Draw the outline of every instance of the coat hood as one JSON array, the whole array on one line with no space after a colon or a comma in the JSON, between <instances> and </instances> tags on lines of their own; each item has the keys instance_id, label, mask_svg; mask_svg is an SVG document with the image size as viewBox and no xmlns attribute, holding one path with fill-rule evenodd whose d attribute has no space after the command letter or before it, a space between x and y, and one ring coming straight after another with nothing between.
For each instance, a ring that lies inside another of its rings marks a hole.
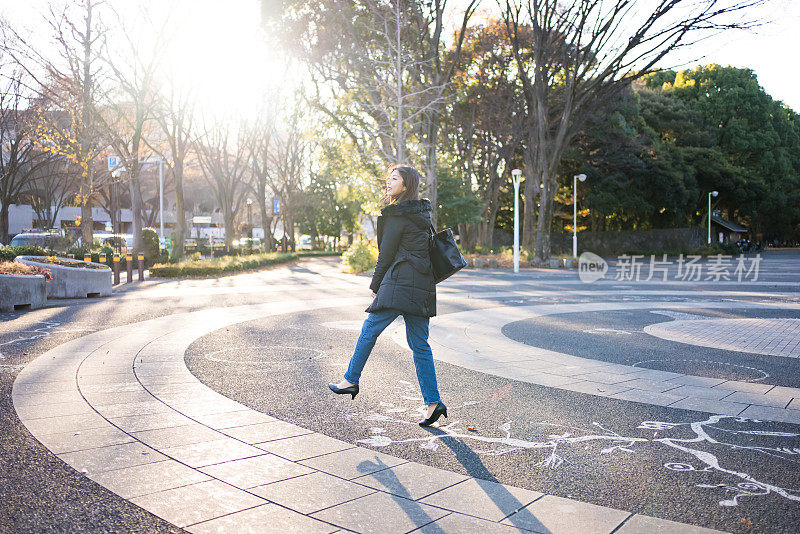
<instances>
[{"instance_id":1,"label":"coat hood","mask_svg":"<svg viewBox=\"0 0 800 534\"><path fill-rule=\"evenodd\" d=\"M413 199L405 200L396 204L391 204L383 208L381 212L382 216L405 216L421 229L427 229L431 223L431 214L432 208L429 199Z\"/></svg>"}]
</instances>

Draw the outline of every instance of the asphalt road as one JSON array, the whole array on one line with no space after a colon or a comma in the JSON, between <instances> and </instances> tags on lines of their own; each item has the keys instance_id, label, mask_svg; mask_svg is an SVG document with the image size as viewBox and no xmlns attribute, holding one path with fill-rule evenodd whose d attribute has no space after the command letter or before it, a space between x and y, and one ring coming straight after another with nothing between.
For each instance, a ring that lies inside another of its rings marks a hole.
<instances>
[{"instance_id":1,"label":"asphalt road","mask_svg":"<svg viewBox=\"0 0 800 534\"><path fill-rule=\"evenodd\" d=\"M226 395L259 410L333 436L430 465L617 508L737 532L794 532L799 519L800 426L727 419L716 421L703 414L594 397L498 378L439 363L439 387L451 413L444 429L421 430L416 424L420 403L411 358L386 336L379 340L362 380L362 392L355 401L331 395L324 384L341 377L359 332L347 329L365 318L361 308L297 314L237 325L198 339L187 352L186 363L203 382ZM14 378L24 364L53 347L92 331L185 311L286 300L368 295L368 278L341 275L334 259L314 259L292 266L206 281L150 281L120 289L113 298L63 301L41 310L0 315L0 532L174 532L178 530L74 472L34 440L18 420L9 399ZM575 273L524 271L518 276L502 271L464 271L440 290L440 314L504 305L658 299L690 302L703 290L750 292L733 298L763 302L800 302L800 254L781 254L763 266L758 284L641 284L604 281L589 285L578 282ZM553 317L508 325L503 333L530 343L593 358L634 358L646 347L666 359L676 359L666 341L647 347L632 342L622 348L614 334L577 336L568 323L578 320L598 328L623 329L665 319L643 313ZM783 367L784 359L765 357L760 363L776 382L797 385L797 367ZM719 372L710 367L692 369L693 375ZM740 361L753 355L723 355ZM545 326L557 334L541 334ZM684 292L664 295L663 290Z\"/></svg>"}]
</instances>

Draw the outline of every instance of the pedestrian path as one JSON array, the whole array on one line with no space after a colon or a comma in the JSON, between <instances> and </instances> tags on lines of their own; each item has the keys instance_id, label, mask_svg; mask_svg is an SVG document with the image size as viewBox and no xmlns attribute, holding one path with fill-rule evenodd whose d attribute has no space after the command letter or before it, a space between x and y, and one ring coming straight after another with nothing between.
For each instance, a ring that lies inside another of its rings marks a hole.
<instances>
[{"instance_id":1,"label":"pedestrian path","mask_svg":"<svg viewBox=\"0 0 800 534\"><path fill-rule=\"evenodd\" d=\"M554 388L648 404L763 420L800 424L800 389L753 382L746 382L689 375L605 362L535 347L512 340L502 334L502 327L509 323L548 315L626 310L673 309L785 309L800 310L800 303L761 303L714 300L687 302L660 301L588 302L584 303L523 306L507 306L454 313L435 318L430 328L430 339L435 359L480 372ZM720 320L709 325L697 320L706 329L689 331L685 337L672 330L669 339L686 343L687 349L703 335L703 345L745 351L751 349L751 337L756 336L760 349L779 356L800 357L800 346L795 335L785 336L783 330L774 327L777 322L786 323L786 329L796 330L797 320L772 320L765 323L763 328L749 332L747 339L739 340L736 330L728 330L729 338L724 340L711 333ZM401 333L394 333L395 340L402 346L405 342ZM673 322L655 324L660 333Z\"/></svg>"},{"instance_id":2,"label":"pedestrian path","mask_svg":"<svg viewBox=\"0 0 800 534\"><path fill-rule=\"evenodd\" d=\"M569 533L710 532L714 531L473 478L408 461L343 442L276 419L235 402L203 385L185 366L184 353L194 340L215 330L257 318L324 308L366 305L365 298L294 301L207 310L169 316L93 333L60 345L37 358L21 371L13 386L13 404L24 426L52 453L99 484L173 524L193 532L334 532L344 529L356 532L512 532Z\"/></svg>"}]
</instances>

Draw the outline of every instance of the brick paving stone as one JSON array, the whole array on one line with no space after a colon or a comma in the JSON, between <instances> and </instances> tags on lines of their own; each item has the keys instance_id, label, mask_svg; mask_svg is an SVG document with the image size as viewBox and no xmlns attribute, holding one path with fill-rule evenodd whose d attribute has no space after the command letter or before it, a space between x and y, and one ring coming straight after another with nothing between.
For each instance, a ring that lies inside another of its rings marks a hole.
<instances>
[{"instance_id":1,"label":"brick paving stone","mask_svg":"<svg viewBox=\"0 0 800 534\"><path fill-rule=\"evenodd\" d=\"M422 534L460 533L503 534L527 534L534 531L525 530L511 526L489 521L471 516L457 513L451 513L436 521L411 532Z\"/></svg>"},{"instance_id":2,"label":"brick paving stone","mask_svg":"<svg viewBox=\"0 0 800 534\"><path fill-rule=\"evenodd\" d=\"M267 441L297 436L310 433L313 431L285 422L276 420L271 422L251 425L241 426L220 430L221 432L234 438L251 444L262 443Z\"/></svg>"},{"instance_id":3,"label":"brick paving stone","mask_svg":"<svg viewBox=\"0 0 800 534\"><path fill-rule=\"evenodd\" d=\"M209 476L172 460L166 460L157 462L90 474L91 479L122 497L127 499L210 480Z\"/></svg>"},{"instance_id":4,"label":"brick paving stone","mask_svg":"<svg viewBox=\"0 0 800 534\"><path fill-rule=\"evenodd\" d=\"M355 448L355 446L346 442L317 433L312 433L299 436L287 438L260 443L255 444L257 447L292 461L299 461L334 452Z\"/></svg>"},{"instance_id":5,"label":"brick paving stone","mask_svg":"<svg viewBox=\"0 0 800 534\"><path fill-rule=\"evenodd\" d=\"M627 512L549 495L545 495L520 511L504 519L502 523L539 532L546 532L554 534L573 534L577 532L584 534L609 534L627 518L632 514Z\"/></svg>"},{"instance_id":6,"label":"brick paving stone","mask_svg":"<svg viewBox=\"0 0 800 534\"><path fill-rule=\"evenodd\" d=\"M246 489L261 485L270 483L311 473L312 469L271 454L264 455L221 463L199 469L208 475L242 489Z\"/></svg>"},{"instance_id":7,"label":"brick paving stone","mask_svg":"<svg viewBox=\"0 0 800 534\"><path fill-rule=\"evenodd\" d=\"M251 488L250 492L276 503L286 506L301 513L308 514L347 502L377 492L374 489L339 478L319 471L313 473L269 484Z\"/></svg>"},{"instance_id":8,"label":"brick paving stone","mask_svg":"<svg viewBox=\"0 0 800 534\"><path fill-rule=\"evenodd\" d=\"M263 455L264 451L230 438L226 438L218 440L204 442L161 449L162 453L192 467L201 467L228 461Z\"/></svg>"},{"instance_id":9,"label":"brick paving stone","mask_svg":"<svg viewBox=\"0 0 800 534\"><path fill-rule=\"evenodd\" d=\"M504 485L497 482L473 478L435 493L421 500L421 502L442 508L487 519L491 521L499 521L530 504L535 500L543 496L540 492Z\"/></svg>"},{"instance_id":10,"label":"brick paving stone","mask_svg":"<svg viewBox=\"0 0 800 534\"><path fill-rule=\"evenodd\" d=\"M60 454L58 456L75 469L90 475L101 472L139 465L163 461L167 459L164 455L138 442L124 443Z\"/></svg>"},{"instance_id":11,"label":"brick paving stone","mask_svg":"<svg viewBox=\"0 0 800 534\"><path fill-rule=\"evenodd\" d=\"M379 471L353 479L354 482L399 496L417 500L468 479L469 477L455 473L423 465L413 462L408 462L392 468Z\"/></svg>"},{"instance_id":12,"label":"brick paving stone","mask_svg":"<svg viewBox=\"0 0 800 534\"><path fill-rule=\"evenodd\" d=\"M227 438L224 435L205 426L197 424L191 424L180 426L135 432L131 434L133 437L154 448L161 449L218 440Z\"/></svg>"},{"instance_id":13,"label":"brick paving stone","mask_svg":"<svg viewBox=\"0 0 800 534\"><path fill-rule=\"evenodd\" d=\"M713 414L738 415L749 406L743 403L729 402L722 400L716 400L692 397L681 400L669 405L672 408L685 409L711 413Z\"/></svg>"},{"instance_id":14,"label":"brick paving stone","mask_svg":"<svg viewBox=\"0 0 800 534\"><path fill-rule=\"evenodd\" d=\"M416 502L412 500L377 492L361 498L311 514L311 516L347 529L366 534L382 534L388 532L408 532L432 522L447 514L447 511Z\"/></svg>"},{"instance_id":15,"label":"brick paving stone","mask_svg":"<svg viewBox=\"0 0 800 534\"><path fill-rule=\"evenodd\" d=\"M37 437L53 454L59 454L115 445L134 442L136 439L109 424L102 427L83 430L71 430L66 432L38 435Z\"/></svg>"},{"instance_id":16,"label":"brick paving stone","mask_svg":"<svg viewBox=\"0 0 800 534\"><path fill-rule=\"evenodd\" d=\"M386 454L359 447L312 458L299 463L345 479L353 479L363 475L405 463L406 461Z\"/></svg>"},{"instance_id":17,"label":"brick paving stone","mask_svg":"<svg viewBox=\"0 0 800 534\"><path fill-rule=\"evenodd\" d=\"M238 534L279 534L292 533L315 534L326 534L336 532L339 528L273 504L268 503L204 522L184 527L187 531L193 534L224 534L234 532Z\"/></svg>"},{"instance_id":18,"label":"brick paving stone","mask_svg":"<svg viewBox=\"0 0 800 534\"><path fill-rule=\"evenodd\" d=\"M232 487L221 482L212 480L133 498L132 502L167 521L179 527L183 527L261 505L267 503L263 499Z\"/></svg>"}]
</instances>

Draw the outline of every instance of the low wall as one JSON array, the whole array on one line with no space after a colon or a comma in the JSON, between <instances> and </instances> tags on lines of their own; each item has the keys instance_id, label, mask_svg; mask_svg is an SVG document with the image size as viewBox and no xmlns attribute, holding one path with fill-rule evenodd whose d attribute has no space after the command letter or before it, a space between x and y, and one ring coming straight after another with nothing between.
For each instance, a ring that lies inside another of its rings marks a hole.
<instances>
[{"instance_id":1,"label":"low wall","mask_svg":"<svg viewBox=\"0 0 800 534\"><path fill-rule=\"evenodd\" d=\"M91 268L71 267L38 262L42 259L31 256L17 256L14 261L49 269L52 274L52 279L47 285L47 298L81 298L107 296L112 294L112 270L104 265L99 268ZM87 263L80 260L70 260L63 258L58 259L76 263Z\"/></svg>"},{"instance_id":2,"label":"low wall","mask_svg":"<svg viewBox=\"0 0 800 534\"><path fill-rule=\"evenodd\" d=\"M659 229L643 231L610 231L602 232L582 231L578 233L578 254L587 251L603 256L618 256L622 254L632 252L655 253L662 251L679 251L700 248L706 243L706 236L703 230L698 228L678 228L676 229ZM553 233L551 237L551 255L572 254L572 233Z\"/></svg>"},{"instance_id":3,"label":"low wall","mask_svg":"<svg viewBox=\"0 0 800 534\"><path fill-rule=\"evenodd\" d=\"M14 311L16 309L35 309L43 307L46 302L46 282L44 276L40 275L16 275L0 274L0 312Z\"/></svg>"}]
</instances>

